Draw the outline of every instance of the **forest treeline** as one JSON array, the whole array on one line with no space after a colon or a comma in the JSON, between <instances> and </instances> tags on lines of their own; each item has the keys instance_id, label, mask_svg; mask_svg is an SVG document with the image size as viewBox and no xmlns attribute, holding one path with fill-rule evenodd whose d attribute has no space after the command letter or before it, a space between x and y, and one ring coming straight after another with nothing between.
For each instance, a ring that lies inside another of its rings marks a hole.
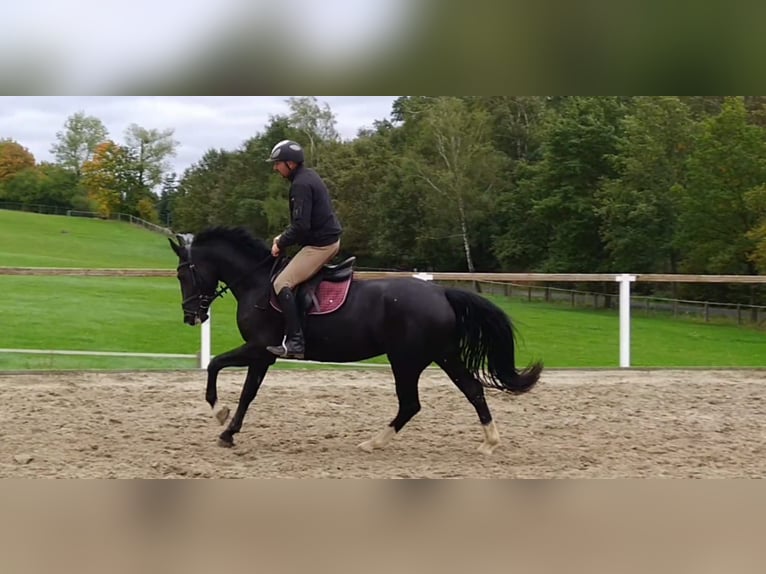
<instances>
[{"instance_id":1,"label":"forest treeline","mask_svg":"<svg viewBox=\"0 0 766 574\"><path fill-rule=\"evenodd\" d=\"M70 119L53 147L58 162L38 165L20 141L0 140L0 200L91 208L106 214L119 210L169 225L176 231L195 232L211 225L242 225L268 241L287 224L287 186L264 161L275 142L292 138L305 145L309 162L327 181L344 229L342 254L354 254L365 268L449 271L508 272L766 274L766 96L404 96L395 100L390 114L348 141L339 137L332 109L314 97L290 97L288 114L271 117L267 126L234 150L211 149L181 175L171 173L167 161L174 151L173 130L154 130L132 125L122 145L109 140L99 120L80 113ZM712 290L720 298L759 302L759 287L687 287L700 294Z\"/></svg>"}]
</instances>

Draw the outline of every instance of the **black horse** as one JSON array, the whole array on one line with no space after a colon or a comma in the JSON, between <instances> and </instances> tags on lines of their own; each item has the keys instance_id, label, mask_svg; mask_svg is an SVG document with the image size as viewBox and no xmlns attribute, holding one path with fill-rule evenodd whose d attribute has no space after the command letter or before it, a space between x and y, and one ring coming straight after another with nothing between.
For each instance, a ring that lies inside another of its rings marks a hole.
<instances>
[{"instance_id":1,"label":"black horse","mask_svg":"<svg viewBox=\"0 0 766 574\"><path fill-rule=\"evenodd\" d=\"M543 368L539 361L522 371L516 370L514 355L514 329L504 311L479 295L445 287L415 278L385 278L373 280L352 280L344 304L333 313L307 316L305 320L306 359L327 362L353 362L385 354L389 359L394 378L399 407L397 415L385 429L358 447L368 452L385 446L420 409L418 382L421 374L432 362L440 366L475 408L485 433L479 451L490 455L499 443L499 436L484 396L484 386L516 394L527 392L535 385ZM267 245L241 229L211 228L196 235L177 235L178 243L169 240L179 259L178 272L183 301L184 321L191 326L206 321L209 307L222 290L217 287L222 282L237 300L237 323L245 345L214 357L208 367L206 397L220 423L225 424L230 412L224 407L217 409L217 375L224 367L249 367L236 412L218 441L224 446L233 446L233 435L240 432L247 409L255 397L268 369L277 360L265 347L279 344L283 336L283 316L267 302L276 261Z\"/></svg>"}]
</instances>

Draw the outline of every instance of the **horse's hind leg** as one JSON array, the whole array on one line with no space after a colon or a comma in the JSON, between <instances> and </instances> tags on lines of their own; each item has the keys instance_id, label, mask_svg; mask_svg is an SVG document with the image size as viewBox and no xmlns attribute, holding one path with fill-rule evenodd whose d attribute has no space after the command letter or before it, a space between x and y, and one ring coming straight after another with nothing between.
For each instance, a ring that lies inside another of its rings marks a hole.
<instances>
[{"instance_id":1,"label":"horse's hind leg","mask_svg":"<svg viewBox=\"0 0 766 574\"><path fill-rule=\"evenodd\" d=\"M483 385L465 366L458 353L450 353L446 358L435 361L445 372L475 408L483 428L485 439L477 449L483 454L490 455L500 443L500 437L485 399Z\"/></svg>"},{"instance_id":2,"label":"horse's hind leg","mask_svg":"<svg viewBox=\"0 0 766 574\"><path fill-rule=\"evenodd\" d=\"M407 359L394 357L389 354L389 359L395 379L396 392L399 405L398 413L391 423L371 439L360 444L359 448L366 452L371 452L376 449L385 447L390 441L420 409L418 386L419 377L428 364L422 359Z\"/></svg>"}]
</instances>

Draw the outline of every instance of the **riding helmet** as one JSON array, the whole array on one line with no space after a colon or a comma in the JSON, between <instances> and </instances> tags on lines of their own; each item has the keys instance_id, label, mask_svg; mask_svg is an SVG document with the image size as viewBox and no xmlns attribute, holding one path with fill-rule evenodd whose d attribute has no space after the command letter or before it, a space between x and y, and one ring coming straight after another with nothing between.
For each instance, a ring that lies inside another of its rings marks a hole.
<instances>
[{"instance_id":1,"label":"riding helmet","mask_svg":"<svg viewBox=\"0 0 766 574\"><path fill-rule=\"evenodd\" d=\"M273 148L267 162L292 161L299 164L304 162L305 158L303 148L296 142L289 140L283 140L276 144Z\"/></svg>"}]
</instances>

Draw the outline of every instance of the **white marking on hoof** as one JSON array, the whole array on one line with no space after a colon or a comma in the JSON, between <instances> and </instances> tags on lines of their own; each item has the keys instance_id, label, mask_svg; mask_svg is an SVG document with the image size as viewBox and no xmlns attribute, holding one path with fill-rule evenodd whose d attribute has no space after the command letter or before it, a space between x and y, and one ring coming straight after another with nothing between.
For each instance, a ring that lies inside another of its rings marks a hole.
<instances>
[{"instance_id":1,"label":"white marking on hoof","mask_svg":"<svg viewBox=\"0 0 766 574\"><path fill-rule=\"evenodd\" d=\"M495 449L498 445L490 445L485 442L484 442L477 448L478 452L482 454L487 456L492 455Z\"/></svg>"},{"instance_id":2,"label":"white marking on hoof","mask_svg":"<svg viewBox=\"0 0 766 574\"><path fill-rule=\"evenodd\" d=\"M491 455L500 443L500 438L494 421L492 421L488 424L482 426L485 434L485 440L478 448L479 452L485 455Z\"/></svg>"},{"instance_id":3,"label":"white marking on hoof","mask_svg":"<svg viewBox=\"0 0 766 574\"><path fill-rule=\"evenodd\" d=\"M369 440L359 444L358 447L361 450L368 453L372 453L374 451L373 440Z\"/></svg>"},{"instance_id":4,"label":"white marking on hoof","mask_svg":"<svg viewBox=\"0 0 766 574\"><path fill-rule=\"evenodd\" d=\"M358 445L358 448L366 452L371 453L376 449L381 449L388 445L392 438L395 436L396 432L393 427L387 425L387 427L371 439Z\"/></svg>"},{"instance_id":5,"label":"white marking on hoof","mask_svg":"<svg viewBox=\"0 0 766 574\"><path fill-rule=\"evenodd\" d=\"M222 427L227 421L230 415L230 410L227 406L223 406L214 411L214 416L219 423Z\"/></svg>"}]
</instances>

